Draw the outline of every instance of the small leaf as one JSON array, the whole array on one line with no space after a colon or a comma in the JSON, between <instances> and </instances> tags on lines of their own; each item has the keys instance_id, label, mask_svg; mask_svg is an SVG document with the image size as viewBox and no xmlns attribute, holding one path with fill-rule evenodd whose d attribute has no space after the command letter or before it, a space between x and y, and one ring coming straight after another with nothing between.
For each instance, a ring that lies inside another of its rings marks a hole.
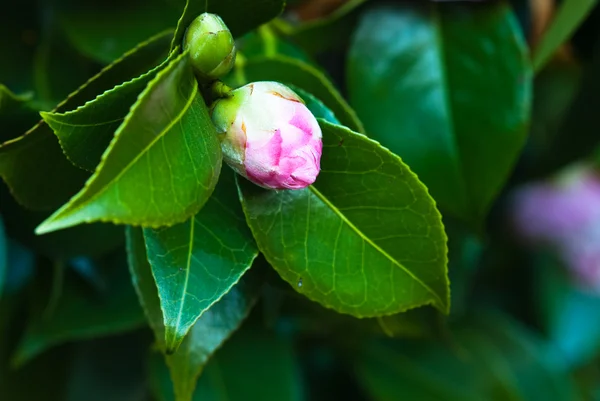
<instances>
[{"instance_id":1,"label":"small leaf","mask_svg":"<svg viewBox=\"0 0 600 401\"><path fill-rule=\"evenodd\" d=\"M171 45L171 50L181 45L184 34L191 22L199 15L205 12L209 12L219 15L223 20L236 38L252 30L278 16L283 10L285 6L285 0L187 0L185 8L178 22L176 32Z\"/></svg>"},{"instance_id":2,"label":"small leaf","mask_svg":"<svg viewBox=\"0 0 600 401\"><path fill-rule=\"evenodd\" d=\"M192 401L301 401L305 399L299 365L291 341L263 329L244 327L229 340L216 354L211 360L200 378ZM166 367L158 355L153 355L150 364L150 381L156 398L161 401L173 401L172 390L172 383L169 379Z\"/></svg>"},{"instance_id":3,"label":"small leaf","mask_svg":"<svg viewBox=\"0 0 600 401\"><path fill-rule=\"evenodd\" d=\"M36 309L34 314L30 319L24 335L17 349L14 359L15 365L21 365L50 347L70 341L92 338L125 331L133 329L143 324L144 316L137 301L135 293L127 276L126 259L124 253L118 252L100 261L105 268L108 285L104 292L94 296L71 276L68 275L61 294L57 299L57 303L50 318L44 314L46 307Z\"/></svg>"},{"instance_id":4,"label":"small leaf","mask_svg":"<svg viewBox=\"0 0 600 401\"><path fill-rule=\"evenodd\" d=\"M323 152L320 175L314 185L303 190L273 191L264 190L240 178L238 182L244 211L260 250L279 274L299 292L329 308L359 317L388 315L426 304L432 304L446 314L449 308L449 293L447 275L446 239L440 215L425 187L399 158L375 142L343 127L320 121L323 132Z\"/></svg>"},{"instance_id":5,"label":"small leaf","mask_svg":"<svg viewBox=\"0 0 600 401\"><path fill-rule=\"evenodd\" d=\"M593 9L598 0L566 0L561 3L560 8L552 23L544 35L540 43L536 46L532 57L534 69L537 73L544 67L561 45L571 37Z\"/></svg>"},{"instance_id":6,"label":"small leaf","mask_svg":"<svg viewBox=\"0 0 600 401\"><path fill-rule=\"evenodd\" d=\"M258 252L251 233L245 222L243 213L237 197L232 171L228 169L223 173L214 193L199 213L183 223L170 227L158 229L143 229L148 256L158 288L166 328L165 341L168 352L174 352L199 317L232 288L250 267Z\"/></svg>"},{"instance_id":7,"label":"small leaf","mask_svg":"<svg viewBox=\"0 0 600 401\"><path fill-rule=\"evenodd\" d=\"M92 221L108 221L120 224L142 225L155 227L181 222L198 212L211 194L218 179L221 165L221 154L217 136L190 66L188 54L184 53L174 60L151 81L117 131L95 172L81 191L37 228L36 232L40 234Z\"/></svg>"},{"instance_id":8,"label":"small leaf","mask_svg":"<svg viewBox=\"0 0 600 401\"><path fill-rule=\"evenodd\" d=\"M11 132L8 141L0 144L0 175L10 188L13 196L25 207L36 210L46 210L58 208L80 189L88 176L87 173L73 166L65 157L56 138L47 124L41 121L23 135L18 131ZM72 109L94 98L99 94L125 81L133 79L154 67L166 57L169 43L172 37L172 32L166 32L152 38L129 52L120 59L105 68L62 102L53 112L61 112ZM7 136L3 133L3 139Z\"/></svg>"},{"instance_id":9,"label":"small leaf","mask_svg":"<svg viewBox=\"0 0 600 401\"><path fill-rule=\"evenodd\" d=\"M320 71L316 68L304 62L281 55L270 57L260 57L249 59L242 67L248 82L257 81L276 81L295 86L300 88L310 93L319 99L330 109L334 112L336 116L343 124L360 133L364 133L364 128L355 113L327 77Z\"/></svg>"},{"instance_id":10,"label":"small leaf","mask_svg":"<svg viewBox=\"0 0 600 401\"><path fill-rule=\"evenodd\" d=\"M517 21L508 5L503 2L492 2L475 7L458 4L443 4L427 2L413 3L377 7L364 14L354 37L348 59L348 84L351 103L363 120L369 135L402 157L428 187L441 208L470 223L472 227L479 227L491 204L506 181L525 142L532 98L532 72L526 47Z\"/></svg>"},{"instance_id":11,"label":"small leaf","mask_svg":"<svg viewBox=\"0 0 600 401\"><path fill-rule=\"evenodd\" d=\"M105 92L93 100L75 110L63 113L49 112L40 113L45 122L50 126L58 138L65 154L70 161L78 167L93 172L100 161L102 155L110 143L116 130L120 126L140 94L151 80L173 59L176 53L172 53L170 57L157 67L144 74Z\"/></svg>"},{"instance_id":12,"label":"small leaf","mask_svg":"<svg viewBox=\"0 0 600 401\"><path fill-rule=\"evenodd\" d=\"M201 316L194 325L176 353L167 356L166 360L169 367L174 385L174 392L178 401L191 401L198 379L212 356L239 327L246 318L257 300L262 283L255 270L245 275L242 280Z\"/></svg>"}]
</instances>

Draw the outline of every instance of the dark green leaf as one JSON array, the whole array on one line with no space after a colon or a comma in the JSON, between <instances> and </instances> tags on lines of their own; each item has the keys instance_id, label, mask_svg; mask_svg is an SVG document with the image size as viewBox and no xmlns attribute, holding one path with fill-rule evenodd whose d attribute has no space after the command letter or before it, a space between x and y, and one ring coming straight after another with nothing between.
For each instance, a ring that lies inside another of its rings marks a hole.
<instances>
[{"instance_id":1,"label":"dark green leaf","mask_svg":"<svg viewBox=\"0 0 600 401\"><path fill-rule=\"evenodd\" d=\"M167 351L174 352L197 319L234 286L251 265L258 252L251 233L245 222L243 213L237 197L232 171L228 168L223 174L212 196L199 213L181 224L161 229L145 229L144 234L148 257L158 288L166 328L165 339Z\"/></svg>"},{"instance_id":2,"label":"dark green leaf","mask_svg":"<svg viewBox=\"0 0 600 401\"><path fill-rule=\"evenodd\" d=\"M0 175L9 186L14 197L23 205L30 209L41 210L55 209L65 202L80 189L88 176L87 173L73 166L65 157L56 138L48 125L41 121L21 137L21 132L11 132L10 140L0 145ZM99 94L123 82L137 77L157 65L166 57L172 33L167 32L153 38L125 55L114 63L107 67L72 94L53 111L61 112L75 108L94 98Z\"/></svg>"},{"instance_id":3,"label":"dark green leaf","mask_svg":"<svg viewBox=\"0 0 600 401\"><path fill-rule=\"evenodd\" d=\"M165 30L174 28L186 0L177 1L163 0L130 0L126 1L112 0L97 1L91 0L87 1L83 4L77 1L63 1L64 4L59 12L59 19L66 35L73 45L83 54L104 63L109 63L118 58L124 53L149 37Z\"/></svg>"},{"instance_id":4,"label":"dark green leaf","mask_svg":"<svg viewBox=\"0 0 600 401\"><path fill-rule=\"evenodd\" d=\"M58 296L56 305L49 317L46 302L34 310L34 315L30 317L27 329L17 349L14 359L14 364L21 365L48 348L66 342L97 337L126 331L140 326L144 321L144 316L140 308L129 279L126 264L126 259L123 253L119 252L102 260L107 276L107 286L104 292L95 295L82 285L71 275L67 275L67 280L63 286L63 292Z\"/></svg>"},{"instance_id":5,"label":"dark green leaf","mask_svg":"<svg viewBox=\"0 0 600 401\"><path fill-rule=\"evenodd\" d=\"M300 401L305 399L299 368L291 342L264 330L244 328L234 335L216 355L211 359L199 381L192 401ZM167 370L160 358L156 354L151 360L151 384L158 401L173 401L172 384L169 380Z\"/></svg>"},{"instance_id":6,"label":"dark green leaf","mask_svg":"<svg viewBox=\"0 0 600 401\"><path fill-rule=\"evenodd\" d=\"M252 30L276 17L283 11L285 4L285 0L187 0L185 8L179 20L174 38L171 47L172 50L181 45L185 31L191 22L199 15L205 12L217 14L221 17L236 38Z\"/></svg>"},{"instance_id":7,"label":"dark green leaf","mask_svg":"<svg viewBox=\"0 0 600 401\"><path fill-rule=\"evenodd\" d=\"M39 115L36 110L29 106L32 96L29 94L19 96L14 94L5 86L0 83L0 143L11 139L25 131L39 120Z\"/></svg>"},{"instance_id":8,"label":"dark green leaf","mask_svg":"<svg viewBox=\"0 0 600 401\"><path fill-rule=\"evenodd\" d=\"M169 367L174 385L174 392L178 401L188 401L192 399L197 382L206 365L217 349L221 347L233 332L237 330L247 316L257 300L262 282L255 271L249 273L236 285L198 319L176 353L167 356L166 360Z\"/></svg>"},{"instance_id":9,"label":"dark green leaf","mask_svg":"<svg viewBox=\"0 0 600 401\"><path fill-rule=\"evenodd\" d=\"M596 4L598 0L564 0L552 23L544 35L540 43L537 45L533 54L533 65L536 72L541 70L550 59L558 48L574 34L576 30L592 10Z\"/></svg>"},{"instance_id":10,"label":"dark green leaf","mask_svg":"<svg viewBox=\"0 0 600 401\"><path fill-rule=\"evenodd\" d=\"M94 171L107 147L110 143L116 130L122 123L140 94L151 80L175 57L176 53L172 53L171 57L160 65L146 73L132 80L115 87L75 110L63 113L50 112L41 114L43 119L52 129L59 140L65 154L72 163L85 170Z\"/></svg>"},{"instance_id":11,"label":"dark green leaf","mask_svg":"<svg viewBox=\"0 0 600 401\"><path fill-rule=\"evenodd\" d=\"M244 211L260 250L281 276L299 292L327 307L359 317L378 316L396 313L429 303L446 313L449 308L449 293L447 277L446 239L440 215L425 187L398 157L368 138L344 128L319 120L323 133L323 152L320 175L314 185L303 190L271 191L262 189L242 179L238 180Z\"/></svg>"},{"instance_id":12,"label":"dark green leaf","mask_svg":"<svg viewBox=\"0 0 600 401\"><path fill-rule=\"evenodd\" d=\"M531 401L543 400L552 401L572 401L579 400L571 378L553 369L556 356L543 341L504 317L492 316L477 316L473 322L454 331L452 347L446 347L438 342L415 341L411 342L386 342L372 343L358 349L357 376L373 400L466 401L504 401L508 400Z\"/></svg>"},{"instance_id":13,"label":"dark green leaf","mask_svg":"<svg viewBox=\"0 0 600 401\"><path fill-rule=\"evenodd\" d=\"M259 57L250 59L241 67L248 82L257 81L277 81L286 84L290 84L305 90L321 100L327 107L333 111L338 119L345 125L358 132L364 133L364 129L356 114L349 106L341 95L325 75L316 68L299 60L294 59L284 56L279 55L271 57Z\"/></svg>"},{"instance_id":14,"label":"dark green leaf","mask_svg":"<svg viewBox=\"0 0 600 401\"><path fill-rule=\"evenodd\" d=\"M6 279L7 274L8 254L8 245L3 223L2 216L0 216L0 300L4 291L4 287Z\"/></svg>"},{"instance_id":15,"label":"dark green leaf","mask_svg":"<svg viewBox=\"0 0 600 401\"><path fill-rule=\"evenodd\" d=\"M500 1L476 7L453 4L410 4L382 6L365 13L353 41L348 61L348 83L351 102L363 120L369 135L401 156L422 179L442 208L476 226L480 225L494 199L504 184L524 144L530 110L532 73L525 45L518 24L508 6Z\"/></svg>"},{"instance_id":16,"label":"dark green leaf","mask_svg":"<svg viewBox=\"0 0 600 401\"><path fill-rule=\"evenodd\" d=\"M217 182L221 166L221 152L216 133L192 72L188 54L184 53L174 60L150 82L117 131L99 166L81 191L37 228L36 232L40 234L92 221L109 221L121 224L143 225L156 227L181 222L198 212L209 197Z\"/></svg>"}]
</instances>

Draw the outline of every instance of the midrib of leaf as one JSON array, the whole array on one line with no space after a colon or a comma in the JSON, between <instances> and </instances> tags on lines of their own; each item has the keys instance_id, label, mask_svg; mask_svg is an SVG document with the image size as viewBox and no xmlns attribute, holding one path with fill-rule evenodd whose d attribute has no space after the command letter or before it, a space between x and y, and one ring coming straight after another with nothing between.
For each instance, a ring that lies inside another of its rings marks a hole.
<instances>
[{"instance_id":1,"label":"midrib of leaf","mask_svg":"<svg viewBox=\"0 0 600 401\"><path fill-rule=\"evenodd\" d=\"M353 231L374 249L383 255L392 262L392 264L397 266L429 292L433 295L435 299L439 302L439 306L446 309L446 305L441 299L436 292L435 292L417 277L408 269L397 261L370 239L350 221L346 217L343 213L312 185L308 188Z\"/></svg>"},{"instance_id":2,"label":"midrib of leaf","mask_svg":"<svg viewBox=\"0 0 600 401\"><path fill-rule=\"evenodd\" d=\"M185 294L186 294L189 281L189 277L191 268L192 253L194 241L195 217L191 219L190 226L190 235L188 249L188 254L185 278L181 293L180 305L175 326L171 329L168 330L169 334L166 340L167 344L167 348L175 348L175 344L181 341L176 341L176 335L181 322L182 315L183 311L183 307L185 302Z\"/></svg>"},{"instance_id":3,"label":"midrib of leaf","mask_svg":"<svg viewBox=\"0 0 600 401\"><path fill-rule=\"evenodd\" d=\"M69 214L75 213L106 191L110 184L118 180L142 157L177 123L178 123L189 109L194 101L198 92L198 86L193 84L191 94L186 104L176 118L171 120L167 127L160 132L143 150L114 177L108 181L105 185L89 198L81 204L72 209ZM54 224L53 217L58 216L72 204L78 201L87 194L85 190L70 201L47 220L35 229L36 234L43 234L47 232L49 226L51 231ZM104 155L96 171L101 171L105 163L106 158L113 146L119 138L122 131L126 128L134 113L137 109L136 106L140 106L141 102L133 106L129 114L125 119L122 125L118 128L112 141ZM157 85L161 82L162 75L159 74L140 96L140 100ZM178 58L173 61L173 65L176 65L181 58L188 57L188 53L182 53ZM86 190L95 178L95 174L85 185Z\"/></svg>"},{"instance_id":4,"label":"midrib of leaf","mask_svg":"<svg viewBox=\"0 0 600 401\"><path fill-rule=\"evenodd\" d=\"M90 124L73 124L69 123L56 119L52 113L48 113L42 112L43 117L46 122L49 120L53 121L59 124L64 126L75 127L95 127L112 124L124 120L124 117L116 119L110 121L106 121ZM62 148L62 142L61 145ZM64 115L66 114L61 114Z\"/></svg>"},{"instance_id":5,"label":"midrib of leaf","mask_svg":"<svg viewBox=\"0 0 600 401\"><path fill-rule=\"evenodd\" d=\"M438 49L437 53L439 62L439 69L443 83L444 103L445 103L449 126L451 133L451 142L454 159L458 170L458 179L462 194L461 205L462 207L460 211L461 214L469 210L469 204L468 188L465 179L464 168L456 136L456 131L454 119L454 112L450 98L449 90L450 80L448 71L446 66L445 47L442 29L442 22L438 6L433 4L429 6L432 11L431 13L435 30L435 37ZM475 208L478 214L480 212Z\"/></svg>"}]
</instances>

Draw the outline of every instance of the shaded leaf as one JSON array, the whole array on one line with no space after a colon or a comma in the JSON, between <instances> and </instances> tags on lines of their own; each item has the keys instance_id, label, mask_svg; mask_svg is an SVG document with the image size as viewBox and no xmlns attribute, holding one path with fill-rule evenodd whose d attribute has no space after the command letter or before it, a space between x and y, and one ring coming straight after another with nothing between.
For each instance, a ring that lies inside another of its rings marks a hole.
<instances>
[{"instance_id":1,"label":"shaded leaf","mask_svg":"<svg viewBox=\"0 0 600 401\"><path fill-rule=\"evenodd\" d=\"M469 222L474 226L480 226L492 202L504 184L524 144L530 112L532 71L520 29L509 6L501 1L475 7L456 4L409 4L381 6L364 14L353 41L348 60L348 83L351 102L363 120L368 134L402 157L428 187L441 208Z\"/></svg>"},{"instance_id":2,"label":"shaded leaf","mask_svg":"<svg viewBox=\"0 0 600 401\"><path fill-rule=\"evenodd\" d=\"M265 330L256 328L243 328L230 339L217 353L209 363L199 380L192 401L300 401L305 399L298 364L290 341ZM172 401L172 383L169 379L166 367L157 354L151 357L150 372L151 385L158 400L163 401Z\"/></svg>"},{"instance_id":3,"label":"shaded leaf","mask_svg":"<svg viewBox=\"0 0 600 401\"><path fill-rule=\"evenodd\" d=\"M0 214L0 300L2 297L6 280L8 265L8 244L4 228L3 220Z\"/></svg>"},{"instance_id":4,"label":"shaded leaf","mask_svg":"<svg viewBox=\"0 0 600 401\"><path fill-rule=\"evenodd\" d=\"M532 56L534 69L537 72L541 70L551 58L557 49L574 34L576 30L592 10L596 4L598 0L566 0L561 3L560 8L554 19L538 45L536 47Z\"/></svg>"},{"instance_id":5,"label":"shaded leaf","mask_svg":"<svg viewBox=\"0 0 600 401\"><path fill-rule=\"evenodd\" d=\"M219 15L231 31L234 37L240 36L267 22L276 17L283 11L285 4L285 0L207 0L203 1L195 0L187 0L185 8L178 22L176 32L171 47L172 50L181 45L186 30L190 23L199 15L205 12L209 12Z\"/></svg>"},{"instance_id":6,"label":"shaded leaf","mask_svg":"<svg viewBox=\"0 0 600 401\"><path fill-rule=\"evenodd\" d=\"M13 195L20 203L30 209L39 210L53 209L61 205L80 189L88 176L87 173L73 166L65 157L56 138L48 125L41 121L22 136L20 132L10 132L10 140L0 144L0 175L10 188ZM134 78L154 67L166 57L172 33L168 32L153 38L134 49L93 77L57 107L54 111L61 112L72 109L94 98L99 94L123 82Z\"/></svg>"},{"instance_id":7,"label":"shaded leaf","mask_svg":"<svg viewBox=\"0 0 600 401\"><path fill-rule=\"evenodd\" d=\"M72 275L67 275L63 290L57 299L56 305L50 318L46 313L46 301L44 300L43 308L35 308L33 316L29 317L28 325L14 356L13 362L17 365L23 364L50 347L70 341L93 338L126 331L139 327L144 321L144 316L140 308L128 276L125 254L118 252L102 260L107 277L107 287L104 292L94 295L85 286L81 286Z\"/></svg>"},{"instance_id":8,"label":"shaded leaf","mask_svg":"<svg viewBox=\"0 0 600 401\"><path fill-rule=\"evenodd\" d=\"M115 132L122 123L129 112L131 107L137 100L139 95L155 77L174 57L176 53L172 53L170 57L157 67L144 74L105 92L93 100L75 110L63 113L51 112L44 112L40 113L45 122L51 127L57 137L66 156L75 165L85 170L94 171L100 161L103 154L113 138Z\"/></svg>"},{"instance_id":9,"label":"shaded leaf","mask_svg":"<svg viewBox=\"0 0 600 401\"><path fill-rule=\"evenodd\" d=\"M364 345L359 349L356 364L358 378L375 401L406 399L424 401L478 401L482 400L499 401L511 400L534 401L541 399L563 401L580 399L570 378L554 369L555 356L550 348L539 338L501 315L478 316L469 323L455 330L453 338L454 342L451 348L432 341L379 342Z\"/></svg>"},{"instance_id":10,"label":"shaded leaf","mask_svg":"<svg viewBox=\"0 0 600 401\"><path fill-rule=\"evenodd\" d=\"M243 70L248 82L257 81L277 81L285 84L289 84L302 89L310 93L319 99L330 109L334 112L336 116L343 124L356 131L363 133L364 129L356 114L350 107L328 78L321 71L314 67L299 60L280 55L270 57L258 57L250 59L242 66Z\"/></svg>"},{"instance_id":11,"label":"shaded leaf","mask_svg":"<svg viewBox=\"0 0 600 401\"><path fill-rule=\"evenodd\" d=\"M320 120L323 136L323 152L320 175L314 185L302 190L274 191L264 190L240 178L238 182L243 208L260 250L279 274L299 292L327 307L359 317L379 316L401 312L422 305L431 304L445 313L449 308L449 294L447 276L446 239L440 215L425 187L399 158L375 142L346 128Z\"/></svg>"},{"instance_id":12,"label":"shaded leaf","mask_svg":"<svg viewBox=\"0 0 600 401\"><path fill-rule=\"evenodd\" d=\"M81 191L37 228L36 232L40 234L92 221L108 221L120 224L144 225L156 227L181 222L198 212L211 194L218 179L221 165L221 152L216 133L192 72L188 54L184 53L174 60L150 82L117 131L95 172Z\"/></svg>"},{"instance_id":13,"label":"shaded leaf","mask_svg":"<svg viewBox=\"0 0 600 401\"><path fill-rule=\"evenodd\" d=\"M15 133L24 132L39 120L39 114L29 105L32 98L31 94L27 94L19 96L13 93L5 86L0 83L0 143L13 138Z\"/></svg>"},{"instance_id":14,"label":"shaded leaf","mask_svg":"<svg viewBox=\"0 0 600 401\"><path fill-rule=\"evenodd\" d=\"M200 212L185 222L174 226L158 229L143 229L148 257L157 285L166 328L165 339L167 351L174 352L197 319L234 286L251 265L258 252L251 233L245 221L235 189L233 171L227 169L223 174L212 195Z\"/></svg>"}]
</instances>

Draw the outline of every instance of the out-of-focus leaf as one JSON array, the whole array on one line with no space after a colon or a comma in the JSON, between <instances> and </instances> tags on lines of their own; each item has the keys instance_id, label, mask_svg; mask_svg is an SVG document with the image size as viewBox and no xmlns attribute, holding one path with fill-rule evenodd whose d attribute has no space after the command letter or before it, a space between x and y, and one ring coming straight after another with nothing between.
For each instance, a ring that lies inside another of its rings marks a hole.
<instances>
[{"instance_id":1,"label":"out-of-focus leaf","mask_svg":"<svg viewBox=\"0 0 600 401\"><path fill-rule=\"evenodd\" d=\"M540 313L545 330L550 340L560 351L568 363L565 368L580 366L594 359L600 352L600 295L589 292L579 288L561 270L561 266L549 257L540 257L536 271L537 301L537 308Z\"/></svg>"},{"instance_id":2,"label":"out-of-focus leaf","mask_svg":"<svg viewBox=\"0 0 600 401\"><path fill-rule=\"evenodd\" d=\"M6 280L8 259L8 244L4 228L3 220L0 214L0 299L4 290L4 285Z\"/></svg>"},{"instance_id":3,"label":"out-of-focus leaf","mask_svg":"<svg viewBox=\"0 0 600 401\"><path fill-rule=\"evenodd\" d=\"M440 215L425 187L399 158L375 142L346 128L320 120L323 136L323 152L320 175L314 185L303 190L273 191L264 190L240 178L238 184L246 218L261 251L279 274L299 292L329 308L359 317L388 315L430 303L446 314L449 308L449 293L447 277L446 239Z\"/></svg>"},{"instance_id":4,"label":"out-of-focus leaf","mask_svg":"<svg viewBox=\"0 0 600 401\"><path fill-rule=\"evenodd\" d=\"M551 58L557 49L574 34L576 30L592 10L598 0L566 0L562 2L559 10L550 26L539 44L536 48L533 54L533 65L536 72L541 70Z\"/></svg>"},{"instance_id":5,"label":"out-of-focus leaf","mask_svg":"<svg viewBox=\"0 0 600 401\"><path fill-rule=\"evenodd\" d=\"M8 140L0 145L0 175L10 188L13 195L22 205L35 210L47 210L59 207L80 189L88 176L86 172L75 167L66 159L55 136L48 125L41 121L22 136L20 132L11 132L9 139L3 133L3 139ZM154 67L166 57L171 36L167 33L156 37L141 45L107 67L72 94L53 111L60 112L73 109L115 86L139 76Z\"/></svg>"},{"instance_id":6,"label":"out-of-focus leaf","mask_svg":"<svg viewBox=\"0 0 600 401\"><path fill-rule=\"evenodd\" d=\"M298 365L290 341L263 330L251 328L239 331L217 353L209 363L198 382L193 401L300 401L305 399ZM172 384L169 379L167 368L156 353L151 359L150 378L152 388L159 401L173 401Z\"/></svg>"},{"instance_id":7,"label":"out-of-focus leaf","mask_svg":"<svg viewBox=\"0 0 600 401\"><path fill-rule=\"evenodd\" d=\"M554 369L556 357L552 349L530 332L499 315L477 316L473 321L455 330L451 349L438 342L417 341L409 342L382 342L372 343L357 349L358 355L356 365L358 378L374 400L465 401L502 401L509 400L534 401L542 399L550 401L570 401L581 400L570 377Z\"/></svg>"},{"instance_id":8,"label":"out-of-focus leaf","mask_svg":"<svg viewBox=\"0 0 600 401\"><path fill-rule=\"evenodd\" d=\"M278 36L276 34L270 25L263 25L257 31L253 31L236 40L236 46L238 50L238 54L242 54L246 58L252 58L262 56L270 57L279 54L306 62L311 63L309 56L300 48Z\"/></svg>"},{"instance_id":9,"label":"out-of-focus leaf","mask_svg":"<svg viewBox=\"0 0 600 401\"><path fill-rule=\"evenodd\" d=\"M50 259L64 261L74 257L87 256L96 257L101 256L113 250L124 243L123 228L112 224L100 223L88 224L75 227L41 236L34 234L35 228L51 214L47 212L27 211L10 196L4 185L0 182L0 202L5 219L5 225L11 236L36 252Z\"/></svg>"},{"instance_id":10,"label":"out-of-focus leaf","mask_svg":"<svg viewBox=\"0 0 600 401\"><path fill-rule=\"evenodd\" d=\"M276 81L295 86L310 93L322 101L327 107L333 111L342 124L357 132L364 133L364 129L356 114L326 76L318 69L301 61L281 55L270 57L258 57L250 59L241 67L248 82L257 81Z\"/></svg>"},{"instance_id":11,"label":"out-of-focus leaf","mask_svg":"<svg viewBox=\"0 0 600 401\"><path fill-rule=\"evenodd\" d=\"M219 15L231 31L234 37L240 36L265 23L278 16L283 10L285 6L285 0L187 0L185 8L178 22L176 32L171 47L172 50L181 45L186 30L190 23L199 15L205 12L209 12Z\"/></svg>"},{"instance_id":12,"label":"out-of-focus leaf","mask_svg":"<svg viewBox=\"0 0 600 401\"><path fill-rule=\"evenodd\" d=\"M15 133L19 134L25 131L39 120L39 114L30 106L31 94L28 94L19 96L13 93L5 86L0 83L0 143L13 138Z\"/></svg>"},{"instance_id":13,"label":"out-of-focus leaf","mask_svg":"<svg viewBox=\"0 0 600 401\"><path fill-rule=\"evenodd\" d=\"M217 182L221 166L221 151L216 132L192 71L188 54L183 53L155 76L143 92L117 131L95 172L82 190L36 229L37 234L41 234L88 222L99 221L157 227L181 222L198 212L210 196Z\"/></svg>"},{"instance_id":14,"label":"out-of-focus leaf","mask_svg":"<svg viewBox=\"0 0 600 401\"><path fill-rule=\"evenodd\" d=\"M138 332L132 334L78 343L73 348L73 358L69 371L69 375L66 387L65 401L129 401L142 400L147 391L144 364L148 343L142 334Z\"/></svg>"},{"instance_id":15,"label":"out-of-focus leaf","mask_svg":"<svg viewBox=\"0 0 600 401\"><path fill-rule=\"evenodd\" d=\"M62 0L58 16L65 33L70 42L83 54L103 63L109 63L116 59L139 43L162 31L175 28L179 16L185 4L185 0L176 1L170 0L130 0L126 1L114 0L95 1L91 0L84 3L70 0Z\"/></svg>"},{"instance_id":16,"label":"out-of-focus leaf","mask_svg":"<svg viewBox=\"0 0 600 401\"><path fill-rule=\"evenodd\" d=\"M145 229L144 234L148 257L157 285L166 328L165 337L166 347L169 352L174 352L197 319L230 290L250 267L258 252L257 248L236 195L234 175L233 171L227 169L223 174L212 195L200 212L183 223L160 229Z\"/></svg>"},{"instance_id":17,"label":"out-of-focus leaf","mask_svg":"<svg viewBox=\"0 0 600 401\"><path fill-rule=\"evenodd\" d=\"M65 154L73 164L85 170L94 171L119 126L121 125L128 114L132 105L137 101L139 95L163 68L175 57L176 53L172 53L171 57L166 60L162 64L142 75L115 87L75 110L63 113L49 112L42 112L41 115L44 120L52 129L59 140Z\"/></svg>"},{"instance_id":18,"label":"out-of-focus leaf","mask_svg":"<svg viewBox=\"0 0 600 401\"><path fill-rule=\"evenodd\" d=\"M4 294L7 296L13 295L17 293L29 282L33 275L35 267L35 256L33 252L18 242L9 238L7 244L8 253L7 264L7 268L4 287Z\"/></svg>"},{"instance_id":19,"label":"out-of-focus leaf","mask_svg":"<svg viewBox=\"0 0 600 401\"><path fill-rule=\"evenodd\" d=\"M520 29L509 7L503 1L473 6L424 2L420 5L413 2L379 7L364 14L353 41L348 60L348 83L351 102L364 122L368 134L401 156L427 186L442 208L479 228L492 202L506 181L525 141L530 112L532 71Z\"/></svg>"},{"instance_id":20,"label":"out-of-focus leaf","mask_svg":"<svg viewBox=\"0 0 600 401\"><path fill-rule=\"evenodd\" d=\"M28 326L14 356L14 364L22 365L48 348L66 342L103 336L130 330L140 326L144 321L144 317L129 279L125 256L121 251L102 260L107 277L107 288L103 293L93 294L86 287L81 285L72 275L67 275L63 288L63 292L59 295L56 305L50 317L45 314L46 306L34 308L34 314L29 319Z\"/></svg>"}]
</instances>

